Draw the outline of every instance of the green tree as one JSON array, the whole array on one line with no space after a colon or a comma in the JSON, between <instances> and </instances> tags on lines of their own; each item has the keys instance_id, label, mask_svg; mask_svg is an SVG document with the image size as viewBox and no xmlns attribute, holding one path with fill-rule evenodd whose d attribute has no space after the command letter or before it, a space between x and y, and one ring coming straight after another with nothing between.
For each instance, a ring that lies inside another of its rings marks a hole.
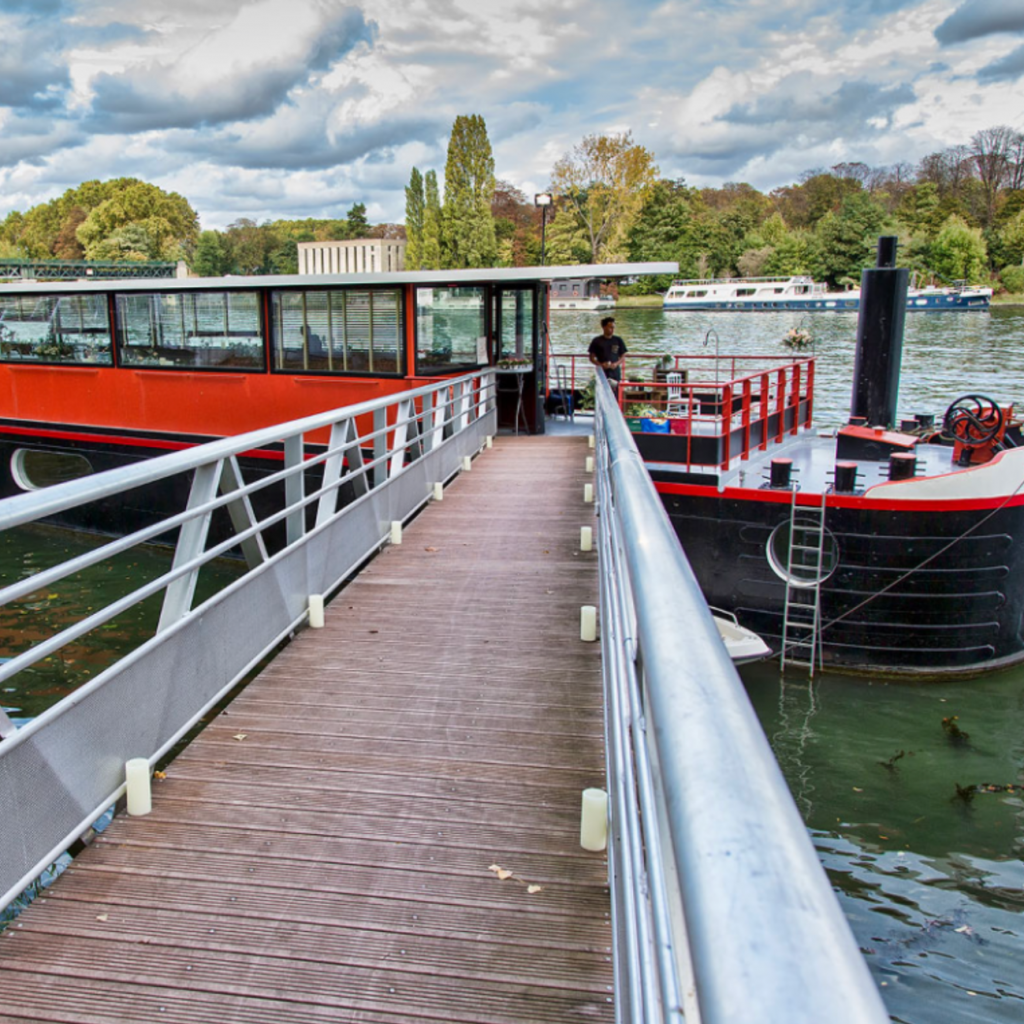
<instances>
[{"instance_id":1,"label":"green tree","mask_svg":"<svg viewBox=\"0 0 1024 1024\"><path fill-rule=\"evenodd\" d=\"M269 231L262 228L252 219L242 218L229 225L224 234L232 273L247 275L266 272L268 253L275 247L273 239Z\"/></svg>"},{"instance_id":2,"label":"green tree","mask_svg":"<svg viewBox=\"0 0 1024 1024\"><path fill-rule=\"evenodd\" d=\"M218 277L227 273L230 268L230 260L228 250L222 235L218 231L207 230L200 234L193 257L192 268L195 273L202 277Z\"/></svg>"},{"instance_id":3,"label":"green tree","mask_svg":"<svg viewBox=\"0 0 1024 1024\"><path fill-rule=\"evenodd\" d=\"M97 258L98 247L105 239L131 224L142 226L152 241L153 258L174 259L191 250L198 237L198 216L187 201L176 193L168 193L156 186L133 179L122 179L121 186L92 209L75 234L83 247L87 258Z\"/></svg>"},{"instance_id":4,"label":"green tree","mask_svg":"<svg viewBox=\"0 0 1024 1024\"><path fill-rule=\"evenodd\" d=\"M643 207L647 193L657 179L658 171L653 154L633 141L631 132L621 134L587 136L555 165L552 174L552 188L559 196L560 204L572 211L587 234L590 248L590 259L596 263L621 261L629 247L629 234Z\"/></svg>"},{"instance_id":5,"label":"green tree","mask_svg":"<svg viewBox=\"0 0 1024 1024\"><path fill-rule=\"evenodd\" d=\"M970 227L961 217L951 216L937 234L930 248L931 269L946 280L978 281L987 269L987 247L980 229Z\"/></svg>"},{"instance_id":6,"label":"green tree","mask_svg":"<svg viewBox=\"0 0 1024 1024\"><path fill-rule=\"evenodd\" d=\"M497 244L493 217L490 206L495 188L494 161L484 119L479 115L459 115L454 122L448 146L445 171L444 228L444 263L447 268L493 267L497 256Z\"/></svg>"},{"instance_id":7,"label":"green tree","mask_svg":"<svg viewBox=\"0 0 1024 1024\"><path fill-rule=\"evenodd\" d=\"M997 234L1000 261L1006 264L1019 264L1024 265L1024 211L1023 209L1004 224Z\"/></svg>"},{"instance_id":8,"label":"green tree","mask_svg":"<svg viewBox=\"0 0 1024 1024\"><path fill-rule=\"evenodd\" d=\"M419 170L413 166L409 185L405 188L406 202L406 212L405 223L407 242L405 257L406 267L411 270L419 269L421 265L424 226L425 198L423 179Z\"/></svg>"},{"instance_id":9,"label":"green tree","mask_svg":"<svg viewBox=\"0 0 1024 1024\"><path fill-rule=\"evenodd\" d=\"M818 224L815 232L819 244L813 269L815 277L828 279L833 285L848 283L859 284L862 269L874 266L878 237L884 230L886 219L885 211L864 192L850 193L843 199L838 213L828 213Z\"/></svg>"},{"instance_id":10,"label":"green tree","mask_svg":"<svg viewBox=\"0 0 1024 1024\"><path fill-rule=\"evenodd\" d=\"M155 240L145 226L140 223L128 223L112 232L89 247L86 254L90 260L115 261L147 261L157 259L159 250Z\"/></svg>"},{"instance_id":11,"label":"green tree","mask_svg":"<svg viewBox=\"0 0 1024 1024\"><path fill-rule=\"evenodd\" d=\"M366 216L366 205L361 203L357 203L352 206L347 215L346 222L346 226L349 238L355 239L368 237L370 230L370 226Z\"/></svg>"},{"instance_id":12,"label":"green tree","mask_svg":"<svg viewBox=\"0 0 1024 1024\"><path fill-rule=\"evenodd\" d=\"M420 258L420 269L442 269L442 229L443 217L439 194L436 172L431 170L426 172L424 181L425 195L423 236Z\"/></svg>"}]
</instances>

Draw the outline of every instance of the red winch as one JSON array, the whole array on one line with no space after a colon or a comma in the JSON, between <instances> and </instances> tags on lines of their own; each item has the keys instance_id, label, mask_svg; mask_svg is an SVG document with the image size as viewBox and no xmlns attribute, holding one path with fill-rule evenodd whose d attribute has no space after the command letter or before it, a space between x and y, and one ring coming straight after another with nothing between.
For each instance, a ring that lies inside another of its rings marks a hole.
<instances>
[{"instance_id":1,"label":"red winch","mask_svg":"<svg viewBox=\"0 0 1024 1024\"><path fill-rule=\"evenodd\" d=\"M964 395L954 401L945 412L942 435L954 441L953 458L954 463L962 466L986 463L1005 447L1004 438L1013 414L1013 404L1003 408L991 398L983 395Z\"/></svg>"}]
</instances>

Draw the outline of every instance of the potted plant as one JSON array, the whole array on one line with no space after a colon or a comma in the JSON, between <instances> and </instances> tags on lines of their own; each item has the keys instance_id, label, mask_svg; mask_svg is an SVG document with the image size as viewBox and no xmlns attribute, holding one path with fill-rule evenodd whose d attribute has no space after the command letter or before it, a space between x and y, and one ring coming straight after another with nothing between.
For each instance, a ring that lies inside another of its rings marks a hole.
<instances>
[{"instance_id":1,"label":"potted plant","mask_svg":"<svg viewBox=\"0 0 1024 1024\"><path fill-rule=\"evenodd\" d=\"M641 430L645 433L670 433L669 421L663 410L652 406L646 406L640 411L641 423Z\"/></svg>"},{"instance_id":2,"label":"potted plant","mask_svg":"<svg viewBox=\"0 0 1024 1024\"><path fill-rule=\"evenodd\" d=\"M520 356L512 355L499 358L496 365L499 369L519 371L527 369L531 366L531 362L528 358Z\"/></svg>"},{"instance_id":3,"label":"potted plant","mask_svg":"<svg viewBox=\"0 0 1024 1024\"><path fill-rule=\"evenodd\" d=\"M801 351L813 347L813 339L809 331L800 327L793 327L783 336L782 341L783 345L788 348L795 351Z\"/></svg>"}]
</instances>

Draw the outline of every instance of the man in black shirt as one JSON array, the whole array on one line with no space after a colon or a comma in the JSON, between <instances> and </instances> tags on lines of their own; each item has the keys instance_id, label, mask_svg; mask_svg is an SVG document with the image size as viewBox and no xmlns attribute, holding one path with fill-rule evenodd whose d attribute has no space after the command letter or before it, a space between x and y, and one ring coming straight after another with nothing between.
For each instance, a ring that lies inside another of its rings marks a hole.
<instances>
[{"instance_id":1,"label":"man in black shirt","mask_svg":"<svg viewBox=\"0 0 1024 1024\"><path fill-rule=\"evenodd\" d=\"M621 379L621 365L627 348L623 339L614 333L615 327L614 318L609 316L601 320L602 334L593 338L588 349L589 358L592 364L603 368L610 383L615 387Z\"/></svg>"}]
</instances>

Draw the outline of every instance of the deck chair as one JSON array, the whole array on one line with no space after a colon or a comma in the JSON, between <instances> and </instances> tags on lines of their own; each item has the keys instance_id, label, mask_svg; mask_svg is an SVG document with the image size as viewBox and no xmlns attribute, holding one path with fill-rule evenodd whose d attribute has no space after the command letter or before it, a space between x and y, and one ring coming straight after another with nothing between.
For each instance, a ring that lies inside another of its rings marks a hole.
<instances>
[{"instance_id":1,"label":"deck chair","mask_svg":"<svg viewBox=\"0 0 1024 1024\"><path fill-rule=\"evenodd\" d=\"M665 414L669 417L683 417L689 415L689 402L684 396L683 385L683 374L679 372L668 372L666 376L667 389Z\"/></svg>"}]
</instances>

